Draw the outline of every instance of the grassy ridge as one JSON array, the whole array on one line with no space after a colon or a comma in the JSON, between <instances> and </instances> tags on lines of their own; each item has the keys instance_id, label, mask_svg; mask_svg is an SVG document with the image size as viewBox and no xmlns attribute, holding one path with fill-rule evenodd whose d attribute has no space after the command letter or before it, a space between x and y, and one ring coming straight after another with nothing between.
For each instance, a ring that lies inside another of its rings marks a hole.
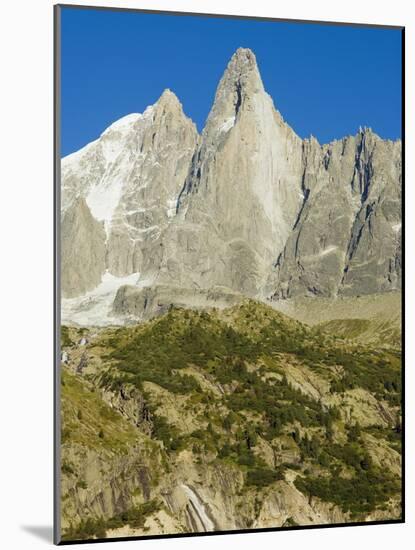
<instances>
[{"instance_id":1,"label":"grassy ridge","mask_svg":"<svg viewBox=\"0 0 415 550\"><path fill-rule=\"evenodd\" d=\"M364 439L366 433L381 439L391 450L400 451L399 411L401 394L399 349L391 347L372 347L341 337L322 327L311 328L287 317L262 304L248 301L225 311L200 312L173 308L162 317L141 325L101 330L88 346L102 350L102 368L91 378L91 387L73 375L65 374L63 392L64 441L99 447L107 444L116 449L133 440L139 430L102 402L99 391L103 390L118 394L129 388L138 389L144 397L152 424L151 439L162 444L173 464L182 450L190 451L195 462L228 464L243 471L246 491L263 491L265 487L284 480L288 471L295 472L295 484L301 492L336 504L356 518L383 507L399 494L400 480L386 468L381 469L375 466ZM342 410L342 400L337 398L336 405L327 405L330 399L347 395L359 388L371 395L395 420L363 427L348 419L349 413ZM304 374L320 389L310 393L307 388L289 381L287 369ZM63 342L71 335L63 333Z\"/></svg>"},{"instance_id":2,"label":"grassy ridge","mask_svg":"<svg viewBox=\"0 0 415 550\"><path fill-rule=\"evenodd\" d=\"M86 448L97 449L102 448L120 452L125 451L127 446L137 441L137 431L118 413L109 407L102 399L98 390L79 377L78 378L63 368L62 372L61 411L62 427L61 436L62 444L71 443L77 443Z\"/></svg>"}]
</instances>

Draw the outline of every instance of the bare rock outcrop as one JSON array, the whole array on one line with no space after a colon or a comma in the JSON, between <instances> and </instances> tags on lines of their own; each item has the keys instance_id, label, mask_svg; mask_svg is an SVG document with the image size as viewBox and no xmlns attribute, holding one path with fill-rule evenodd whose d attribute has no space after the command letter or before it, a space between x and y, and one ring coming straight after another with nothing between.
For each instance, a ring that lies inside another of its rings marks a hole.
<instances>
[{"instance_id":1,"label":"bare rock outcrop","mask_svg":"<svg viewBox=\"0 0 415 550\"><path fill-rule=\"evenodd\" d=\"M254 54L250 49L239 48L232 57L220 81L212 108L200 137L192 121L186 117L176 96L168 90L142 114L132 114L114 123L96 141L62 160L63 257L62 266L62 288L64 297L81 296L98 285L104 272L121 279L132 274L140 275L134 305L123 300L126 315L137 306L137 296L152 292L142 288L163 288L163 302L183 302L185 293L190 307L195 293L205 293L216 287L264 300L281 300L303 296L320 297L358 296L400 290L401 283L401 142L382 139L368 128L360 129L357 134L321 146L315 138L301 140L283 119L264 88ZM115 309L120 314L121 291L116 297Z\"/></svg>"},{"instance_id":2,"label":"bare rock outcrop","mask_svg":"<svg viewBox=\"0 0 415 550\"><path fill-rule=\"evenodd\" d=\"M111 125L96 141L62 160L62 200L63 218L67 218L66 223L79 224L74 206L82 198L96 221L101 223L104 230L105 268L110 273L120 277L141 271L143 254L150 253L153 242L157 240L164 227L176 215L177 200L185 179L198 136L195 126L184 114L180 103L172 91L165 90L159 100L142 114L131 114ZM92 285L78 285L77 279L65 274L62 280L63 295L79 295L99 284L101 278L91 277ZM61 244L68 249L68 254L75 256L77 252L68 241ZM90 238L90 246L94 247L94 241ZM67 211L73 212L69 219ZM103 272L101 262L98 270ZM61 267L66 270L66 263Z\"/></svg>"},{"instance_id":3,"label":"bare rock outcrop","mask_svg":"<svg viewBox=\"0 0 415 550\"><path fill-rule=\"evenodd\" d=\"M354 136L321 147L315 139L306 140L303 147L304 159L303 195L304 201L301 211L286 244L271 273L269 289L275 288L273 296L277 298L286 298L300 295L333 296L342 295L353 296L400 289L401 178L401 143L381 139L369 129L364 129Z\"/></svg>"},{"instance_id":4,"label":"bare rock outcrop","mask_svg":"<svg viewBox=\"0 0 415 550\"><path fill-rule=\"evenodd\" d=\"M261 291L273 260L282 249L290 233L301 205L302 141L283 120L263 86L254 55L250 50L240 48L233 56L219 84L214 103L191 164L184 188L178 201L178 215L174 223L168 227L161 239L158 281L179 283L187 287L209 288L215 285L222 285L253 296ZM153 265L153 258L148 259Z\"/></svg>"},{"instance_id":5,"label":"bare rock outcrop","mask_svg":"<svg viewBox=\"0 0 415 550\"><path fill-rule=\"evenodd\" d=\"M210 309L214 307L222 309L239 303L244 299L244 295L223 287L213 287L207 290L192 288L186 288L168 285L157 285L149 287L140 288L130 285L123 285L117 292L113 306L113 312L115 316L146 320L164 313L172 306L199 309Z\"/></svg>"},{"instance_id":6,"label":"bare rock outcrop","mask_svg":"<svg viewBox=\"0 0 415 550\"><path fill-rule=\"evenodd\" d=\"M102 274L105 270L105 232L102 224L93 217L84 198L77 198L63 215L61 227L61 283L64 297L71 297L92 289L100 283Z\"/></svg>"}]
</instances>

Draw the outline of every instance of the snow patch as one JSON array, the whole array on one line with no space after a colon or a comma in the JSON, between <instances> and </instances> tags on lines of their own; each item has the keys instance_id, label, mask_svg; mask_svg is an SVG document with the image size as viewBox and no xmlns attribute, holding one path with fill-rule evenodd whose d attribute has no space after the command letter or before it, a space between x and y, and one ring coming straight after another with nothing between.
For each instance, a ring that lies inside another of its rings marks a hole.
<instances>
[{"instance_id":1,"label":"snow patch","mask_svg":"<svg viewBox=\"0 0 415 550\"><path fill-rule=\"evenodd\" d=\"M400 231L401 227L401 222L397 223L392 225L392 230L397 233L398 232Z\"/></svg>"},{"instance_id":2,"label":"snow patch","mask_svg":"<svg viewBox=\"0 0 415 550\"><path fill-rule=\"evenodd\" d=\"M318 254L318 256L325 256L333 252L339 248L336 246L329 246Z\"/></svg>"},{"instance_id":3,"label":"snow patch","mask_svg":"<svg viewBox=\"0 0 415 550\"><path fill-rule=\"evenodd\" d=\"M66 209L79 194L84 197L95 219L104 222L105 229L108 237L112 216L121 199L124 186L128 183L132 170L136 169L139 173L140 163L145 159L144 155L135 151L139 147L146 129L152 123L154 110L153 106L148 106L143 113L132 113L114 122L102 133L99 139L92 142L76 152L62 159L62 210ZM142 187L146 186L148 182L142 182Z\"/></svg>"},{"instance_id":4,"label":"snow patch","mask_svg":"<svg viewBox=\"0 0 415 550\"><path fill-rule=\"evenodd\" d=\"M125 133L129 132L136 122L141 119L148 120L153 113L153 106L148 106L143 113L132 113L125 116L119 119L110 125L100 136L107 136L113 132L113 131L118 132Z\"/></svg>"},{"instance_id":5,"label":"snow patch","mask_svg":"<svg viewBox=\"0 0 415 550\"><path fill-rule=\"evenodd\" d=\"M109 126L101 135L107 135L113 131L122 132L129 130L134 123L138 120L144 116L140 113L131 113L119 119Z\"/></svg>"},{"instance_id":6,"label":"snow patch","mask_svg":"<svg viewBox=\"0 0 415 550\"><path fill-rule=\"evenodd\" d=\"M79 150L67 155L61 159L61 164L62 168L66 168L66 167L76 163L95 145L97 145L98 141L99 140L95 140L91 142L90 142L80 149Z\"/></svg>"},{"instance_id":7,"label":"snow patch","mask_svg":"<svg viewBox=\"0 0 415 550\"><path fill-rule=\"evenodd\" d=\"M90 209L93 216L99 221L103 221L107 235L108 236L110 226L113 215L121 197L122 183L116 179L112 180L110 179L105 183L99 184L91 189L86 198L86 201Z\"/></svg>"},{"instance_id":8,"label":"snow patch","mask_svg":"<svg viewBox=\"0 0 415 550\"><path fill-rule=\"evenodd\" d=\"M103 276L100 284L96 288L82 296L68 299L63 298L61 302L62 319L62 323L75 323L82 326L104 326L114 324L120 324L119 320L112 315L112 306L117 290L124 285L133 285L144 286L145 280L140 280L140 273L136 273L123 277L117 277L107 272Z\"/></svg>"},{"instance_id":9,"label":"snow patch","mask_svg":"<svg viewBox=\"0 0 415 550\"><path fill-rule=\"evenodd\" d=\"M133 215L138 213L142 213L147 211L150 209L140 207L130 210L128 210L124 213L127 215Z\"/></svg>"},{"instance_id":10,"label":"snow patch","mask_svg":"<svg viewBox=\"0 0 415 550\"><path fill-rule=\"evenodd\" d=\"M226 133L227 132L234 126L235 122L235 116L233 116L224 121L224 122L218 129L219 133L220 132Z\"/></svg>"},{"instance_id":11,"label":"snow patch","mask_svg":"<svg viewBox=\"0 0 415 550\"><path fill-rule=\"evenodd\" d=\"M167 201L167 215L170 219L171 218L175 216L177 211L178 202L179 201L175 198L172 199Z\"/></svg>"}]
</instances>

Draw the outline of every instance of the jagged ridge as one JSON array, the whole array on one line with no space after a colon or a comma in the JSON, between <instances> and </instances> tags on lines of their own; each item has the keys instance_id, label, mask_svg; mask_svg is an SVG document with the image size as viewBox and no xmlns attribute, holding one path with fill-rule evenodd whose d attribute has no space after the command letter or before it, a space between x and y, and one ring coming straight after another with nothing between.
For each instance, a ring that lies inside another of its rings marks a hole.
<instances>
[{"instance_id":1,"label":"jagged ridge","mask_svg":"<svg viewBox=\"0 0 415 550\"><path fill-rule=\"evenodd\" d=\"M67 224L62 227L62 268L81 273L82 277L63 277L63 296L76 297L95 287L106 270L117 278L140 273L139 287L172 287L172 303L177 286L189 293L218 287L262 299L278 299L304 295L334 297L339 295L352 296L400 289L401 280L401 143L381 139L369 129L326 145L320 145L315 138L301 140L285 122L264 89L254 54L250 49L239 48L231 59L218 86L213 106L201 136L184 113L175 95L168 90L142 115L132 115L111 126L98 140L62 161L63 202L64 216L82 196L91 214L105 229L105 262L88 277L85 254L89 253L91 246L78 247ZM89 239L88 231L79 229L83 239ZM124 300L127 314L132 307Z\"/></svg>"}]
</instances>

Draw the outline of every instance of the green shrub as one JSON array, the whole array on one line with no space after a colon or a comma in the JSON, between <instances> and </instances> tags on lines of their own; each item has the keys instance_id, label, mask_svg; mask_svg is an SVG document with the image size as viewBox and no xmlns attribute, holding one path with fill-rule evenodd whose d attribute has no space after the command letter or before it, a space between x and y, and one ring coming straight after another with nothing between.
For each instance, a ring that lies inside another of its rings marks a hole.
<instances>
[{"instance_id":1,"label":"green shrub","mask_svg":"<svg viewBox=\"0 0 415 550\"><path fill-rule=\"evenodd\" d=\"M72 541L99 538L105 538L107 529L112 529L119 528L125 525L129 525L133 528L139 529L144 527L146 517L156 512L160 509L160 503L154 499L136 507L128 509L113 517L107 520L103 518L90 518L83 520L75 527L72 524L63 535L62 539Z\"/></svg>"},{"instance_id":2,"label":"green shrub","mask_svg":"<svg viewBox=\"0 0 415 550\"><path fill-rule=\"evenodd\" d=\"M66 326L61 326L61 347L68 347L72 345L73 345L73 341L71 339L69 335L69 328Z\"/></svg>"},{"instance_id":3,"label":"green shrub","mask_svg":"<svg viewBox=\"0 0 415 550\"><path fill-rule=\"evenodd\" d=\"M86 490L88 486L87 485L86 481L84 480L78 480L77 484L76 482L76 487L79 488L84 489Z\"/></svg>"},{"instance_id":4,"label":"green shrub","mask_svg":"<svg viewBox=\"0 0 415 550\"><path fill-rule=\"evenodd\" d=\"M378 471L371 468L366 470L362 469L351 479L345 479L337 475L333 475L329 478L297 477L295 481L295 485L301 492L318 497L324 501L333 502L342 508L344 512L349 511L355 514L360 514L369 512L382 505L392 496L396 495L400 489L400 483L388 473L384 471Z\"/></svg>"},{"instance_id":5,"label":"green shrub","mask_svg":"<svg viewBox=\"0 0 415 550\"><path fill-rule=\"evenodd\" d=\"M256 469L249 470L247 474L246 484L260 488L261 487L265 487L271 484L276 481L284 479L283 474L281 470L274 470L266 468L254 468Z\"/></svg>"},{"instance_id":6,"label":"green shrub","mask_svg":"<svg viewBox=\"0 0 415 550\"><path fill-rule=\"evenodd\" d=\"M69 475L73 475L75 472L73 468L69 462L63 461L61 467L61 472Z\"/></svg>"}]
</instances>

